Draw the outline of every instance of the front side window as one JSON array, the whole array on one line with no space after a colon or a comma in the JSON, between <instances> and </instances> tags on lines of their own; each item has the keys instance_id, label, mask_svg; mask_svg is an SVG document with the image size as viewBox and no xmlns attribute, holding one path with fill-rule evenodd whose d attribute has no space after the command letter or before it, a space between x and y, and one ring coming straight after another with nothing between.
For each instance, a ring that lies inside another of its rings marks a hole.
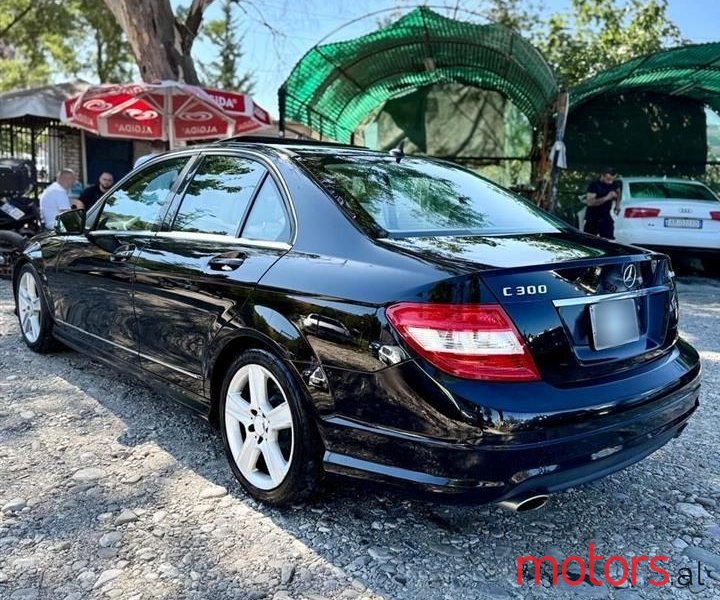
<instances>
[{"instance_id":1,"label":"front side window","mask_svg":"<svg viewBox=\"0 0 720 600\"><path fill-rule=\"evenodd\" d=\"M205 156L202 163L193 177L183 198L172 228L173 231L191 232L232 236L236 235L248 206L257 186L267 169L259 163L242 157L215 155Z\"/></svg>"},{"instance_id":2,"label":"front side window","mask_svg":"<svg viewBox=\"0 0 720 600\"><path fill-rule=\"evenodd\" d=\"M454 165L419 158L405 157L398 163L394 157L368 153L318 153L303 153L299 161L337 201L350 211L355 221L377 235L400 237L431 235L450 235L544 233L554 233L566 228L560 221L508 191L471 172Z\"/></svg>"},{"instance_id":3,"label":"front side window","mask_svg":"<svg viewBox=\"0 0 720 600\"><path fill-rule=\"evenodd\" d=\"M112 194L103 204L95 229L121 231L143 231L156 229L169 198L171 189L190 157L182 157L166 161L145 169Z\"/></svg>"},{"instance_id":4,"label":"front side window","mask_svg":"<svg viewBox=\"0 0 720 600\"><path fill-rule=\"evenodd\" d=\"M255 199L242 233L243 238L255 240L285 242L289 241L291 230L290 220L281 194L273 178L268 176L263 183Z\"/></svg>"}]
</instances>

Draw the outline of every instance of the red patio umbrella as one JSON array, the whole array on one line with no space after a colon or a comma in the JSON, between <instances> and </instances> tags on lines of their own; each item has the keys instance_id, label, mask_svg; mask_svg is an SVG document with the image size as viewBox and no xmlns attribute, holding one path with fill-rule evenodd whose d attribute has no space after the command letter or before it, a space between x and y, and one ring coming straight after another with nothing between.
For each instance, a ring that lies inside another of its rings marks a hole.
<instances>
[{"instance_id":1,"label":"red patio umbrella","mask_svg":"<svg viewBox=\"0 0 720 600\"><path fill-rule=\"evenodd\" d=\"M245 94L198 87L174 81L164 81L157 83L119 84L107 84L89 87L86 91L65 101L61 110L61 121L77 126L104 137L167 140L172 149L180 141L221 138L262 129L272 123L269 114Z\"/></svg>"}]
</instances>

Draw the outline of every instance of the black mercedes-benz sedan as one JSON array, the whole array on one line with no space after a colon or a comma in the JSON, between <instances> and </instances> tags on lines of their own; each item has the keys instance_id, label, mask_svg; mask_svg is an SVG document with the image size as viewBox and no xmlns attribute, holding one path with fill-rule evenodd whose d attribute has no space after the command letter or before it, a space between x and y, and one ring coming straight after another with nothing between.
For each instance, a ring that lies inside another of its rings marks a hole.
<instances>
[{"instance_id":1,"label":"black mercedes-benz sedan","mask_svg":"<svg viewBox=\"0 0 720 600\"><path fill-rule=\"evenodd\" d=\"M325 474L341 474L466 502L503 502L520 510L541 507L549 494L610 474L649 455L680 433L698 404L700 366L697 352L678 336L678 304L672 269L665 256L585 235L472 172L449 163L337 145L257 140L231 141L166 153L127 175L86 214L73 210L61 214L54 230L34 238L14 270L14 287L22 335L31 350L47 353L57 341L132 374L180 400L219 426L232 472L252 496L270 503L296 502L316 490Z\"/></svg>"}]
</instances>

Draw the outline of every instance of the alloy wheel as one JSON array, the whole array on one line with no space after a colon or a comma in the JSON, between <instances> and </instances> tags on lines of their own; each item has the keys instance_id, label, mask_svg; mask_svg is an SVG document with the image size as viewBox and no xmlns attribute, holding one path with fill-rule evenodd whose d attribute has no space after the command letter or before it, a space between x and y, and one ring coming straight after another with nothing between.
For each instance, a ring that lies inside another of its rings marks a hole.
<instances>
[{"instance_id":1,"label":"alloy wheel","mask_svg":"<svg viewBox=\"0 0 720 600\"><path fill-rule=\"evenodd\" d=\"M234 462L246 480L259 489L268 490L277 488L287 476L293 458L294 442L294 433L291 409L284 391L279 383L269 370L258 364L251 363L241 367L233 377L227 389L224 416L228 443Z\"/></svg>"},{"instance_id":2,"label":"alloy wheel","mask_svg":"<svg viewBox=\"0 0 720 600\"><path fill-rule=\"evenodd\" d=\"M34 343L39 339L41 331L41 312L42 308L41 301L36 281L31 272L25 272L21 277L18 288L18 306L20 321L22 332L25 337L30 343Z\"/></svg>"}]
</instances>

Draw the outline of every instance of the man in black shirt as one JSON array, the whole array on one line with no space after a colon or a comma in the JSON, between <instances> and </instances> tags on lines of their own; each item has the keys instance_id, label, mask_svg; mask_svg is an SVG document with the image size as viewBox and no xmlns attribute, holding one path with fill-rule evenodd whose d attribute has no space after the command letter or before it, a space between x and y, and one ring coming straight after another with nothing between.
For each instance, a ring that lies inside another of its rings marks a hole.
<instances>
[{"instance_id":1,"label":"man in black shirt","mask_svg":"<svg viewBox=\"0 0 720 600\"><path fill-rule=\"evenodd\" d=\"M592 182L587 189L585 221L584 231L589 234L598 235L607 239L614 239L614 223L611 213L612 204L615 204L615 215L619 213L621 182L616 179L616 173L614 169L606 168L598 179Z\"/></svg>"},{"instance_id":2,"label":"man in black shirt","mask_svg":"<svg viewBox=\"0 0 720 600\"><path fill-rule=\"evenodd\" d=\"M86 188L79 197L80 204L76 205L80 208L83 208L87 211L94 205L101 196L111 188L114 182L113 175L108 172L102 172L99 177L97 183Z\"/></svg>"}]
</instances>

